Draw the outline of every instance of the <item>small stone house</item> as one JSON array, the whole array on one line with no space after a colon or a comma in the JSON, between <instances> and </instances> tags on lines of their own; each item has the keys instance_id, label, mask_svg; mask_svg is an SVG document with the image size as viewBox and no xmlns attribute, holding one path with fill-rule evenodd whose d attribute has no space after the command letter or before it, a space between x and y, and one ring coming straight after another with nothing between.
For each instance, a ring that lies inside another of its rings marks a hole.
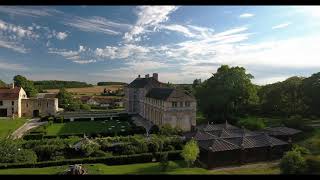
<instances>
[{"instance_id":1,"label":"small stone house","mask_svg":"<svg viewBox=\"0 0 320 180\"><path fill-rule=\"evenodd\" d=\"M28 98L26 94L26 93L22 87L15 87L13 84L12 87L4 87L0 88L0 117L34 117L50 115L55 115L58 111L58 99L56 98L42 98L38 97L34 98Z\"/></svg>"}]
</instances>

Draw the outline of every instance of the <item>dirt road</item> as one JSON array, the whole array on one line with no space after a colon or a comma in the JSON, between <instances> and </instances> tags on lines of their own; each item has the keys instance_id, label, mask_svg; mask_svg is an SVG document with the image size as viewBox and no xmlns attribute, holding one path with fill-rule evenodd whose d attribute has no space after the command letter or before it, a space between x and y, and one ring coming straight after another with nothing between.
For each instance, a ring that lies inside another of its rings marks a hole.
<instances>
[{"instance_id":1,"label":"dirt road","mask_svg":"<svg viewBox=\"0 0 320 180\"><path fill-rule=\"evenodd\" d=\"M30 130L39 126L48 123L46 122L42 122L38 121L41 119L38 118L34 118L36 119L31 119L24 124L14 132L12 133L10 137L13 139L17 139L21 138L24 134Z\"/></svg>"}]
</instances>

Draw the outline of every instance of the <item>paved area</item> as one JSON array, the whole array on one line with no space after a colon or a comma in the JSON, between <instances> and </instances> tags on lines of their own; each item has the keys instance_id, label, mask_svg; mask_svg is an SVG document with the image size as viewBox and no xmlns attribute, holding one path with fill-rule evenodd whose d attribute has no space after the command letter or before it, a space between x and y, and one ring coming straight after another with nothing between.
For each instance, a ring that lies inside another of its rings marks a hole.
<instances>
[{"instance_id":1,"label":"paved area","mask_svg":"<svg viewBox=\"0 0 320 180\"><path fill-rule=\"evenodd\" d=\"M17 139L21 138L24 134L30 130L39 126L48 123L46 122L40 122L40 119L38 118L33 118L35 119L31 119L24 124L14 132L11 134L11 138L13 139Z\"/></svg>"}]
</instances>

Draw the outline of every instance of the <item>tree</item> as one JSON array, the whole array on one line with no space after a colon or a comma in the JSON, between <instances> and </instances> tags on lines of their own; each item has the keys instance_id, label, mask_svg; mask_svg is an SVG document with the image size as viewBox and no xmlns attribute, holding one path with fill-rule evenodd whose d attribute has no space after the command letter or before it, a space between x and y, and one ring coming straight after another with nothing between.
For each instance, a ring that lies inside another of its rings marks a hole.
<instances>
[{"instance_id":1,"label":"tree","mask_svg":"<svg viewBox=\"0 0 320 180\"><path fill-rule=\"evenodd\" d=\"M166 152L162 154L161 153L160 160L160 166L162 171L166 171L168 168L169 164L168 157L168 153Z\"/></svg>"},{"instance_id":2,"label":"tree","mask_svg":"<svg viewBox=\"0 0 320 180\"><path fill-rule=\"evenodd\" d=\"M78 100L74 99L71 93L67 91L66 90L65 88L61 88L59 91L58 95L57 93L58 103L59 107L61 107L69 111L75 111L80 109L80 104L82 103Z\"/></svg>"},{"instance_id":3,"label":"tree","mask_svg":"<svg viewBox=\"0 0 320 180\"><path fill-rule=\"evenodd\" d=\"M5 87L6 85L6 83L4 81L0 80L0 87Z\"/></svg>"},{"instance_id":4,"label":"tree","mask_svg":"<svg viewBox=\"0 0 320 180\"><path fill-rule=\"evenodd\" d=\"M199 149L198 145L196 141L192 139L188 142L186 144L183 148L181 155L184 159L186 162L188 167L190 167L190 165L194 165L193 164L198 157L199 155L200 150Z\"/></svg>"},{"instance_id":5,"label":"tree","mask_svg":"<svg viewBox=\"0 0 320 180\"><path fill-rule=\"evenodd\" d=\"M19 143L15 141L8 139L0 139L0 163L14 163L31 162L33 163L37 161L37 157L35 153L33 151L25 149L23 149Z\"/></svg>"},{"instance_id":6,"label":"tree","mask_svg":"<svg viewBox=\"0 0 320 180\"><path fill-rule=\"evenodd\" d=\"M258 104L258 98L256 88L251 82L251 80L253 77L251 74L247 74L245 69L242 67L231 67L231 68L227 65L222 65L210 78L206 80L198 87L196 89L195 95L198 101L199 110L209 119L220 121L225 121L225 119L235 115L241 115L245 114L250 110L251 106Z\"/></svg>"},{"instance_id":7,"label":"tree","mask_svg":"<svg viewBox=\"0 0 320 180\"><path fill-rule=\"evenodd\" d=\"M265 128L265 124L264 124L263 120L251 117L243 119L241 119L238 123L240 127L243 127L250 130L259 130Z\"/></svg>"},{"instance_id":8,"label":"tree","mask_svg":"<svg viewBox=\"0 0 320 180\"><path fill-rule=\"evenodd\" d=\"M320 116L320 110L319 112L320 102L320 93L319 95L320 89L320 72L313 74L312 76L303 80L302 85L302 90L304 94L304 102L308 107L308 114L310 114Z\"/></svg>"},{"instance_id":9,"label":"tree","mask_svg":"<svg viewBox=\"0 0 320 180\"><path fill-rule=\"evenodd\" d=\"M304 158L299 151L288 151L281 160L280 165L280 169L283 174L302 174L306 172L307 168L306 160Z\"/></svg>"},{"instance_id":10,"label":"tree","mask_svg":"<svg viewBox=\"0 0 320 180\"><path fill-rule=\"evenodd\" d=\"M307 107L303 100L304 100L304 96L302 87L302 83L305 78L295 76L289 78L284 81L271 84L264 86L260 89L258 93L260 101L262 113L270 115L282 115L289 116L295 114L303 114L307 109Z\"/></svg>"},{"instance_id":11,"label":"tree","mask_svg":"<svg viewBox=\"0 0 320 180\"><path fill-rule=\"evenodd\" d=\"M13 78L15 86L22 87L25 91L28 97L33 97L37 95L38 91L35 87L33 81L28 80L26 77L19 75L17 75Z\"/></svg>"}]
</instances>

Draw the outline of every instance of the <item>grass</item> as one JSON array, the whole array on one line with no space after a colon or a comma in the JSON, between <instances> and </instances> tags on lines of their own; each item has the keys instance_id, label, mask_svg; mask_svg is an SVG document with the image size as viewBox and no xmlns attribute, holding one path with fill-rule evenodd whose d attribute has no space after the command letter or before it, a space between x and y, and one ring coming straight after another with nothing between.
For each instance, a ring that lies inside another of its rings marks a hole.
<instances>
[{"instance_id":1,"label":"grass","mask_svg":"<svg viewBox=\"0 0 320 180\"><path fill-rule=\"evenodd\" d=\"M120 121L119 119L119 123L115 120L108 120L107 122L101 121L92 121L76 122L58 123L54 123L46 128L47 135L54 135L71 134L92 133L113 132L120 132L122 128L125 132L130 126L130 124L126 121ZM123 129L121 126L124 126Z\"/></svg>"},{"instance_id":2,"label":"grass","mask_svg":"<svg viewBox=\"0 0 320 180\"><path fill-rule=\"evenodd\" d=\"M126 165L109 166L104 164L86 164L85 167L88 171L89 174L279 174L280 172L278 165L273 163L259 163L242 166L238 167L219 169L213 170L209 170L201 168L186 168L183 161L170 161L168 169L166 172L162 172L159 163L146 163ZM10 169L1 169L0 174L54 174L61 173L69 167L67 166L54 166L56 167L34 168Z\"/></svg>"},{"instance_id":3,"label":"grass","mask_svg":"<svg viewBox=\"0 0 320 180\"><path fill-rule=\"evenodd\" d=\"M4 138L8 136L8 135L12 133L21 126L27 121L25 118L18 118L14 119L8 118L1 118L0 121L0 138Z\"/></svg>"}]
</instances>

